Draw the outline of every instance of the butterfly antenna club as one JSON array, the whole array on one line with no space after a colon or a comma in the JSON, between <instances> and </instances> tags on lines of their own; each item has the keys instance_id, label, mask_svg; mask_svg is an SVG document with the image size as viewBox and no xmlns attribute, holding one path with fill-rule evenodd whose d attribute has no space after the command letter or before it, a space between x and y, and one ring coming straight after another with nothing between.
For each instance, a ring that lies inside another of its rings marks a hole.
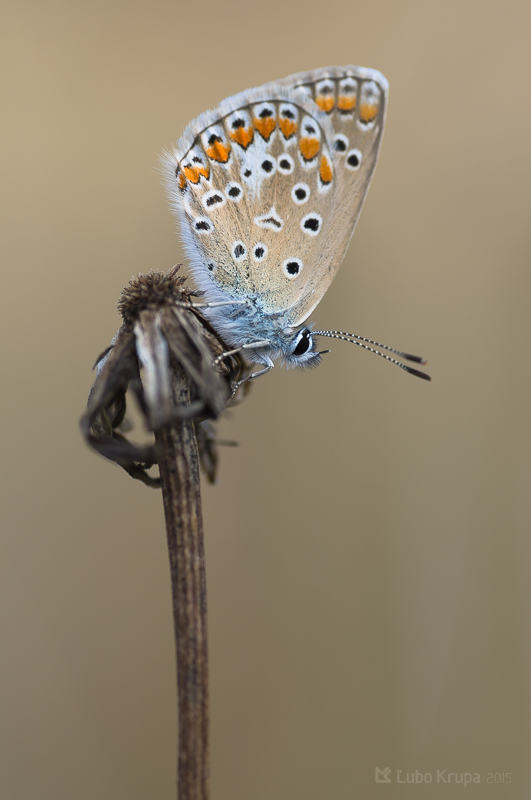
<instances>
[{"instance_id":1,"label":"butterfly antenna club","mask_svg":"<svg viewBox=\"0 0 531 800\"><path fill-rule=\"evenodd\" d=\"M312 335L340 339L361 347L383 358L399 367L410 374L414 375L424 380L431 381L431 376L426 373L405 364L390 356L375 349L377 347L392 353L406 360L416 363L423 364L427 363L423 357L412 355L375 341L366 337L339 331L312 331Z\"/></svg>"}]
</instances>

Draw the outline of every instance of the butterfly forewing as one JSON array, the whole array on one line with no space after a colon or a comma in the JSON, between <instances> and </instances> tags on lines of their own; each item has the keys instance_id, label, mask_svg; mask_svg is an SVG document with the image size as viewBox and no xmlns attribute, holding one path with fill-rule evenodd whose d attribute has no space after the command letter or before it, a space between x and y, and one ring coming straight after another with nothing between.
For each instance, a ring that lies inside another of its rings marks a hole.
<instances>
[{"instance_id":1,"label":"butterfly forewing","mask_svg":"<svg viewBox=\"0 0 531 800\"><path fill-rule=\"evenodd\" d=\"M387 87L385 79L375 71L346 66L298 74L225 100L218 108L193 121L166 162L170 194L181 218L183 236L199 286L213 299L250 299L265 315L280 315L286 327L303 323L322 297L344 257L374 171L384 124Z\"/></svg>"}]
</instances>

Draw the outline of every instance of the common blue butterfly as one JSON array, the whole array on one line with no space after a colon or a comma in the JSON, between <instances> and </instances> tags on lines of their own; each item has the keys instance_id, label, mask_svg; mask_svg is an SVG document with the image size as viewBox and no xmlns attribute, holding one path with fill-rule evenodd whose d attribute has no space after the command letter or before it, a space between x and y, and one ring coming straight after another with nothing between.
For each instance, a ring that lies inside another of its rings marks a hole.
<instances>
[{"instance_id":1,"label":"common blue butterfly","mask_svg":"<svg viewBox=\"0 0 531 800\"><path fill-rule=\"evenodd\" d=\"M182 237L196 283L204 293L205 314L233 350L242 350L264 368L250 377L268 372L277 358L289 366L314 366L322 359L315 342L317 336L344 339L379 354L411 373L429 380L429 376L374 349L373 345L420 364L423 360L357 335L334 331L315 331L307 321L332 281L344 257L374 173L383 134L388 92L388 81L377 70L350 66L325 68L296 74L226 98L216 109L202 114L188 125L173 150L163 155L164 173L171 202L180 222Z\"/></svg>"}]
</instances>

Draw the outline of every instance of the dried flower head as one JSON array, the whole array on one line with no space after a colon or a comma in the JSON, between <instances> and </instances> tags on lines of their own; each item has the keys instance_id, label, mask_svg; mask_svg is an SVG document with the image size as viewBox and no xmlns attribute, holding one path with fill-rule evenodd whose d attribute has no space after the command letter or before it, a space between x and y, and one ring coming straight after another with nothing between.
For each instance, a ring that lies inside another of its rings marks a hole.
<instances>
[{"instance_id":1,"label":"dried flower head","mask_svg":"<svg viewBox=\"0 0 531 800\"><path fill-rule=\"evenodd\" d=\"M238 353L219 358L230 349L209 323L193 305L191 298L200 295L184 286L185 278L178 275L179 266L175 266L165 274L154 272L133 278L123 292L117 305L124 321L111 345L96 361L97 377L90 393L87 409L81 420L81 428L86 441L102 455L117 462L131 475L152 486L159 486L159 481L146 473L158 459L155 445L139 446L130 443L119 429L125 418L127 390L134 394L149 430L156 432L176 419L193 419L197 427L203 420L216 419L230 401L247 366ZM214 438L211 430L202 429L198 438L201 461L210 480L214 480L217 461ZM187 377L185 395L182 391L183 380L176 381L176 376Z\"/></svg>"}]
</instances>

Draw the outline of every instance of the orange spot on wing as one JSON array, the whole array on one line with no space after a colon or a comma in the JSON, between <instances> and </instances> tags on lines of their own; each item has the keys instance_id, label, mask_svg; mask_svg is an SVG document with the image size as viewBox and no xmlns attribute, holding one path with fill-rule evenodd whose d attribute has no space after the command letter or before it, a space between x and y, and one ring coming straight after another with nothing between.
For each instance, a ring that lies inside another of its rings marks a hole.
<instances>
[{"instance_id":1,"label":"orange spot on wing","mask_svg":"<svg viewBox=\"0 0 531 800\"><path fill-rule=\"evenodd\" d=\"M335 101L333 96L329 95L318 95L315 101L319 108L326 113L330 113L334 107Z\"/></svg>"},{"instance_id":2,"label":"orange spot on wing","mask_svg":"<svg viewBox=\"0 0 531 800\"><path fill-rule=\"evenodd\" d=\"M210 170L206 166L200 165L198 166L187 166L183 167L184 176L192 183L196 184L199 183L201 176L205 177L208 180L210 174Z\"/></svg>"},{"instance_id":3,"label":"orange spot on wing","mask_svg":"<svg viewBox=\"0 0 531 800\"><path fill-rule=\"evenodd\" d=\"M296 133L298 129L298 124L293 120L286 118L279 118L279 126L285 138L288 139Z\"/></svg>"},{"instance_id":4,"label":"orange spot on wing","mask_svg":"<svg viewBox=\"0 0 531 800\"><path fill-rule=\"evenodd\" d=\"M181 190L184 190L186 186L187 182L185 175L181 172L180 173L179 171L177 181L178 179L178 185Z\"/></svg>"},{"instance_id":5,"label":"orange spot on wing","mask_svg":"<svg viewBox=\"0 0 531 800\"><path fill-rule=\"evenodd\" d=\"M215 161L223 163L227 163L231 150L230 145L226 145L219 141L215 141L211 146L207 148L207 153L208 157Z\"/></svg>"},{"instance_id":6,"label":"orange spot on wing","mask_svg":"<svg viewBox=\"0 0 531 800\"><path fill-rule=\"evenodd\" d=\"M254 130L252 126L249 126L249 128L240 127L230 133L230 138L246 149L252 141L254 134Z\"/></svg>"},{"instance_id":7,"label":"orange spot on wing","mask_svg":"<svg viewBox=\"0 0 531 800\"><path fill-rule=\"evenodd\" d=\"M338 109L342 111L353 111L356 106L356 95L340 95L338 98Z\"/></svg>"},{"instance_id":8,"label":"orange spot on wing","mask_svg":"<svg viewBox=\"0 0 531 800\"><path fill-rule=\"evenodd\" d=\"M376 105L365 103L360 103L360 118L361 122L367 123L372 121L376 116L378 112L378 105Z\"/></svg>"},{"instance_id":9,"label":"orange spot on wing","mask_svg":"<svg viewBox=\"0 0 531 800\"><path fill-rule=\"evenodd\" d=\"M320 143L317 138L309 137L301 137L299 144L299 148L302 155L305 160L308 161L312 160L317 154L319 150Z\"/></svg>"},{"instance_id":10,"label":"orange spot on wing","mask_svg":"<svg viewBox=\"0 0 531 800\"><path fill-rule=\"evenodd\" d=\"M333 176L332 167L327 157L324 154L321 159L320 168L320 175L321 181L325 184L331 183Z\"/></svg>"},{"instance_id":11,"label":"orange spot on wing","mask_svg":"<svg viewBox=\"0 0 531 800\"><path fill-rule=\"evenodd\" d=\"M268 140L272 132L276 126L276 122L274 118L270 117L264 118L254 118L254 125L264 139Z\"/></svg>"}]
</instances>

